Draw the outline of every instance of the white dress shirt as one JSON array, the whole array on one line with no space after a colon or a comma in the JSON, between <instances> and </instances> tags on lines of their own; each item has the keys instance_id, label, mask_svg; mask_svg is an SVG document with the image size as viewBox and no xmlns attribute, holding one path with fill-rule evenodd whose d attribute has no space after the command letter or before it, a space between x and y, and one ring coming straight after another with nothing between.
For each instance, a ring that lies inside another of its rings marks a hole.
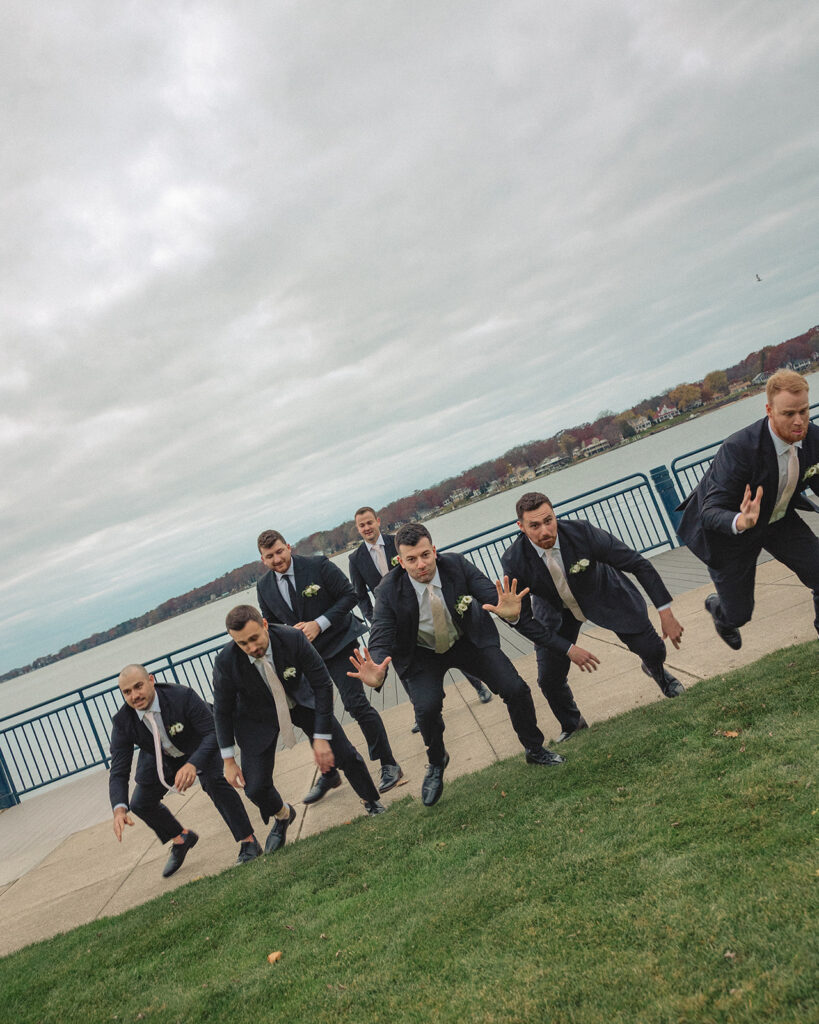
<instances>
[{"instance_id":1,"label":"white dress shirt","mask_svg":"<svg viewBox=\"0 0 819 1024\"><path fill-rule=\"evenodd\" d=\"M432 612L427 589L428 584L420 582L410 576L409 578L417 597L419 605L419 621L417 641L419 645L434 651L436 646ZM440 576L437 569L431 582L442 601L452 643L462 634L453 621L443 595Z\"/></svg>"}]
</instances>

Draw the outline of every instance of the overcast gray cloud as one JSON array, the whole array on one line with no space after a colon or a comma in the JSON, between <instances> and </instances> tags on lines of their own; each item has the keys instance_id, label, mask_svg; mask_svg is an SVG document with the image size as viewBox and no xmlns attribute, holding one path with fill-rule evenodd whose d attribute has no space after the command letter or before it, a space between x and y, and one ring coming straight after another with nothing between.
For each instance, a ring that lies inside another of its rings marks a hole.
<instances>
[{"instance_id":1,"label":"overcast gray cloud","mask_svg":"<svg viewBox=\"0 0 819 1024\"><path fill-rule=\"evenodd\" d=\"M360 501L384 502L538 436L735 361L748 351L802 332L816 322L819 10L814 2L535 2L157 3L9 2L0 7L3 308L0 437L4 484L0 498L0 671L130 616L253 557L253 538L262 527L277 526L294 539L347 518Z\"/></svg>"}]
</instances>

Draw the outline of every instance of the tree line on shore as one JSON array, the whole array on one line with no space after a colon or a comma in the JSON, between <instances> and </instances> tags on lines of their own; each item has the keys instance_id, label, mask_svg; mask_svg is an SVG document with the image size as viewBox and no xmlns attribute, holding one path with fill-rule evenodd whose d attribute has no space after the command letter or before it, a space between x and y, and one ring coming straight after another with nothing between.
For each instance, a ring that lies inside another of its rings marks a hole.
<instances>
[{"instance_id":1,"label":"tree line on shore","mask_svg":"<svg viewBox=\"0 0 819 1024\"><path fill-rule=\"evenodd\" d=\"M588 448L591 442L601 439L610 447L634 436L643 420L654 426L659 409L670 405L683 412L702 406L712 407L747 393L744 387L790 362L816 364L819 345L819 325L796 337L751 353L728 369L712 371L699 381L681 383L660 394L645 399L623 412L601 411L594 422L578 424L547 438L519 444L500 456L481 463L447 479L389 503L380 510L383 527L391 533L401 523L422 519L499 489L513 486L532 478L536 468L553 459L564 465ZM55 654L41 656L28 665L10 670L0 676L1 683L193 609L217 599L251 588L264 570L257 559L230 571L216 579L170 599L147 612L64 647ZM360 541L352 518L326 531L317 531L293 544L293 550L300 554L337 554Z\"/></svg>"}]
</instances>

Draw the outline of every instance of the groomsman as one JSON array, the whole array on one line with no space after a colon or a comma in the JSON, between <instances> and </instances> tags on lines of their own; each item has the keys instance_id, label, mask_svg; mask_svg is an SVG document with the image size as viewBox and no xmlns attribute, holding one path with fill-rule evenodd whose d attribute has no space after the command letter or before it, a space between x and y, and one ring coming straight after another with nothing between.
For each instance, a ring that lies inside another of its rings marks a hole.
<instances>
[{"instance_id":1,"label":"groomsman","mask_svg":"<svg viewBox=\"0 0 819 1024\"><path fill-rule=\"evenodd\" d=\"M672 598L652 564L609 533L583 520L558 520L549 499L540 492L528 492L515 505L521 534L501 557L503 572L529 590L524 605L531 600L533 613L548 628L547 640L536 644L538 683L562 729L556 742L562 742L588 725L576 705L567 677L571 662L584 671L595 671L600 659L575 644L582 624L586 619L612 630L627 647L641 658L643 671L654 680L667 698L683 694L684 686L664 668L667 648L649 621L645 602L625 573L634 574L658 610L663 634L678 648L683 630L670 608Z\"/></svg>"},{"instance_id":2,"label":"groomsman","mask_svg":"<svg viewBox=\"0 0 819 1024\"><path fill-rule=\"evenodd\" d=\"M788 567L813 593L816 629L819 634L819 540L796 511L819 511L819 506L803 495L808 486L816 495L819 484L819 426L810 422L809 390L806 378L792 371L782 369L771 376L766 385L766 416L724 440L706 474L679 508L684 512L677 532L681 540L706 564L717 591L704 602L719 636L733 649L739 649L742 642L739 627L750 621L753 612L756 560L763 548Z\"/></svg>"},{"instance_id":3,"label":"groomsman","mask_svg":"<svg viewBox=\"0 0 819 1024\"><path fill-rule=\"evenodd\" d=\"M404 775L393 755L385 727L378 712L367 700L361 682L348 677L349 658L358 647L358 638L367 628L350 613L356 602L355 593L344 573L324 556L309 557L294 555L279 531L267 530L259 536L257 543L262 561L269 571L258 581L257 592L260 609L267 622L288 625L300 630L322 658L348 712L359 726L367 742L370 759L381 763L380 793L393 788ZM338 772L333 769L322 774L303 802L308 804L320 800L331 789L342 784Z\"/></svg>"},{"instance_id":4,"label":"groomsman","mask_svg":"<svg viewBox=\"0 0 819 1024\"><path fill-rule=\"evenodd\" d=\"M395 536L400 564L378 585L369 650L354 652L352 675L373 687L382 684L390 660L407 686L430 760L422 786L422 802L429 807L437 802L443 790L443 773L450 759L443 742L444 726L442 714L444 673L453 668L479 673L491 690L505 701L516 734L525 748L527 762L542 765L561 764L565 759L544 749L530 690L500 647L498 631L488 611L515 622L521 614L521 598L514 585L495 585L462 555L448 552L438 556L426 526L408 523Z\"/></svg>"},{"instance_id":5,"label":"groomsman","mask_svg":"<svg viewBox=\"0 0 819 1024\"><path fill-rule=\"evenodd\" d=\"M342 769L371 816L385 811L364 762L332 713L333 696L332 682L324 663L302 631L287 626L268 624L257 609L246 604L233 608L226 617L226 627L232 639L216 656L213 677L216 732L224 763L225 778L234 786L244 788L248 798L258 806L264 822L275 821L266 841L265 852L270 854L284 845L287 829L296 817L296 810L284 801L272 781L279 736L287 748L296 744L294 726L303 730L311 740L315 761L321 773ZM241 768L236 759L235 744L241 749Z\"/></svg>"},{"instance_id":6,"label":"groomsman","mask_svg":"<svg viewBox=\"0 0 819 1024\"><path fill-rule=\"evenodd\" d=\"M162 843L171 841L170 856L163 869L163 877L168 877L178 870L199 838L195 832L182 826L161 800L170 791L184 794L199 777L201 785L240 844L238 863L250 862L262 852L241 799L223 775L212 714L208 705L188 686L160 684L142 665L133 664L122 669L118 682L126 704L113 717L110 749L111 755L109 791L113 812L113 831L120 843L125 827L133 825L129 810L151 827ZM136 785L129 804L128 788L135 746L140 749L135 778Z\"/></svg>"},{"instance_id":7,"label":"groomsman","mask_svg":"<svg viewBox=\"0 0 819 1024\"><path fill-rule=\"evenodd\" d=\"M370 595L377 587L381 580L398 562L393 535L381 533L381 521L372 507L365 506L357 510L354 517L356 527L363 541L350 557L349 564L350 579L357 596L361 613L368 622L372 622L373 607ZM468 673L463 673L483 704L492 700L492 692L476 677ZM413 726L413 732L419 731L417 724Z\"/></svg>"}]
</instances>

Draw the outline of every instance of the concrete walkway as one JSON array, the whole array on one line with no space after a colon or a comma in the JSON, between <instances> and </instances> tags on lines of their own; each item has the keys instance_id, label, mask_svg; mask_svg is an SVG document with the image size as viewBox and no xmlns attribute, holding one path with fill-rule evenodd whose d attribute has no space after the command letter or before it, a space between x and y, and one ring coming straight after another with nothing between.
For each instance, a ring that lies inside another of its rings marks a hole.
<instances>
[{"instance_id":1,"label":"concrete walkway","mask_svg":"<svg viewBox=\"0 0 819 1024\"><path fill-rule=\"evenodd\" d=\"M215 809L197 785L189 795L168 797L168 804L181 821L198 832L201 840L178 873L167 881L160 876L168 851L138 819L119 845L112 834L106 772L99 769L49 789L0 814L0 955L98 918L117 914L196 878L229 869L235 863L237 848ZM743 649L734 653L716 635L702 602L710 589L684 561L678 586L669 579L673 564L657 565L675 596L674 611L686 630L679 652L669 646L668 667L688 688L703 678L747 665L770 651L816 638L810 594L780 563L769 561L759 566L754 621L743 630ZM474 690L461 678L448 687L445 705L446 741L452 760L446 774L447 781L522 752L500 699L481 705ZM636 658L608 631L594 627L584 632L583 644L601 659L600 669L591 675L572 668L570 680L577 702L590 724L662 698L655 684L641 672ZM299 813L288 834L289 843L363 814L361 803L346 783L315 806L306 807L298 800L311 786L316 772L308 744L304 743L277 756L276 785ZM406 773L401 785L383 797L386 805L408 796L419 799L426 758L421 738L409 732L414 718L407 702L382 710L394 752ZM560 731L537 687L533 653L517 659L518 670L532 686L539 722L547 738ZM356 725L346 724L348 735L363 753L367 750ZM267 832L253 806L247 804L258 836L263 840ZM571 759L571 743L560 750Z\"/></svg>"}]
</instances>

